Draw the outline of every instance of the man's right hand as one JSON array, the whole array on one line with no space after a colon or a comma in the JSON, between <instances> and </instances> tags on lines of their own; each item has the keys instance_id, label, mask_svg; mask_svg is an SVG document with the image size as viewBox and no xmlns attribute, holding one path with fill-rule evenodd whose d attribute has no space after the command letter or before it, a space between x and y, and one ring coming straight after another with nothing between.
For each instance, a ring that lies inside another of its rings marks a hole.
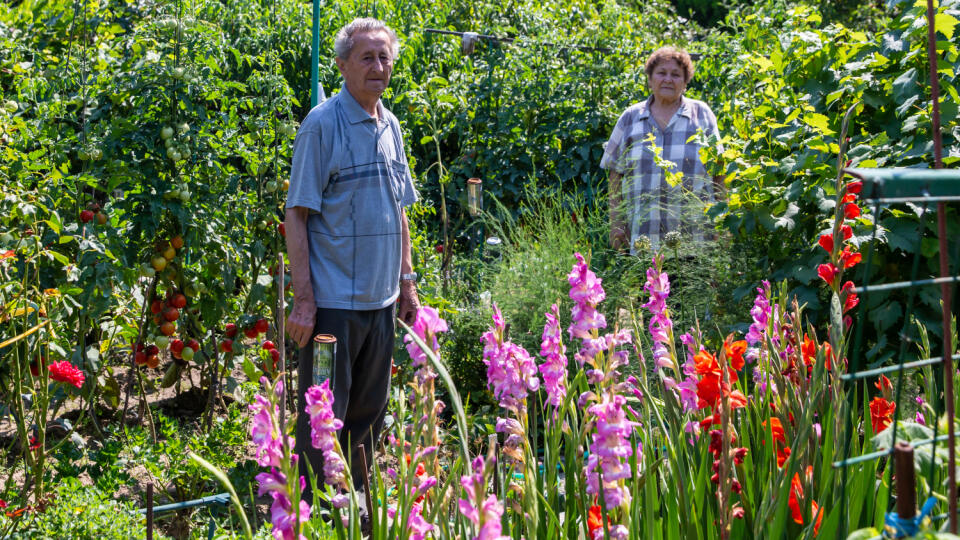
<instances>
[{"instance_id":1,"label":"man's right hand","mask_svg":"<svg viewBox=\"0 0 960 540\"><path fill-rule=\"evenodd\" d=\"M315 304L311 302L295 301L292 311L286 321L286 332L297 344L301 348L307 345L312 337L316 318L316 308Z\"/></svg>"},{"instance_id":2,"label":"man's right hand","mask_svg":"<svg viewBox=\"0 0 960 540\"><path fill-rule=\"evenodd\" d=\"M611 228L609 236L609 240L611 248L617 250L622 251L630 245L624 228L619 226L613 225Z\"/></svg>"}]
</instances>

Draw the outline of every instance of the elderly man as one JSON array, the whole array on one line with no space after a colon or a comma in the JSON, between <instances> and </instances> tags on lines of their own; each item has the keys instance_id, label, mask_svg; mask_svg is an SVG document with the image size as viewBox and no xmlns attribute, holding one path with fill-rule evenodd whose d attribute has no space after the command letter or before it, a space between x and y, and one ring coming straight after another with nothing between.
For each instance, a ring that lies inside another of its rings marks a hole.
<instances>
[{"instance_id":1,"label":"elderly man","mask_svg":"<svg viewBox=\"0 0 960 540\"><path fill-rule=\"evenodd\" d=\"M307 414L303 413L305 391L312 385L312 337L318 334L332 334L338 339L331 380L335 415L345 423L340 435L342 447L352 452L352 473L355 486L360 487L363 473L358 446L365 443L368 463L386 411L395 335L394 315L411 324L419 306L412 269L408 223L404 208L417 200L405 153L399 122L379 101L389 82L399 46L396 33L379 20L358 18L341 29L335 37L336 63L345 81L339 93L311 110L303 122L295 140L285 225L294 297L293 309L287 321L287 332L299 346L299 414L296 430L297 452L304 467L308 460L315 472L322 471L322 453L311 447Z\"/></svg>"}]
</instances>

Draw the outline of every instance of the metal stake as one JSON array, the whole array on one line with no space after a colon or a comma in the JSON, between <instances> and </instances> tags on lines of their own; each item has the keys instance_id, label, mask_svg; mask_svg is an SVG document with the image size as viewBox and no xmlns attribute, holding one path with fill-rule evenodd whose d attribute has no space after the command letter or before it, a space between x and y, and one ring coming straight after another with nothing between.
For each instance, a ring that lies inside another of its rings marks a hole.
<instances>
[{"instance_id":1,"label":"metal stake","mask_svg":"<svg viewBox=\"0 0 960 540\"><path fill-rule=\"evenodd\" d=\"M914 466L914 449L908 442L898 441L894 448L894 457L896 480L897 501L896 506L899 517L908 520L913 519L916 515L915 471Z\"/></svg>"},{"instance_id":2,"label":"metal stake","mask_svg":"<svg viewBox=\"0 0 960 540\"><path fill-rule=\"evenodd\" d=\"M949 282L941 284L943 339L943 351L944 395L948 425L948 504L949 532L957 534L957 492L954 394L953 381L954 371L952 357L952 338L950 330L951 310L951 288ZM927 0L928 51L932 108L932 131L934 147L934 168L939 169L943 168L942 157L942 142L939 100L938 61L936 52L935 19L933 0ZM945 202L937 202L940 277L945 279L949 274L949 263L947 251L946 206Z\"/></svg>"},{"instance_id":3,"label":"metal stake","mask_svg":"<svg viewBox=\"0 0 960 540\"><path fill-rule=\"evenodd\" d=\"M147 484L147 488L146 497L147 501L146 522L146 540L153 540L154 517L153 512L153 504L154 486L152 482Z\"/></svg>"}]
</instances>

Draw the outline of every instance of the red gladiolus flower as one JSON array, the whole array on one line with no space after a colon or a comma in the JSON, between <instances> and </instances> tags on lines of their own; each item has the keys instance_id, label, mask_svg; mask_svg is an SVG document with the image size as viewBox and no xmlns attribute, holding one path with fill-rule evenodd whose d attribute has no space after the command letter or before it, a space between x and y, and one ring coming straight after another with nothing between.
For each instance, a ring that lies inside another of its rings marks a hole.
<instances>
[{"instance_id":1,"label":"red gladiolus flower","mask_svg":"<svg viewBox=\"0 0 960 540\"><path fill-rule=\"evenodd\" d=\"M839 271L836 266L831 263L826 263L818 266L818 273L819 277L825 281L828 285L833 286Z\"/></svg>"},{"instance_id":2,"label":"red gladiolus flower","mask_svg":"<svg viewBox=\"0 0 960 540\"><path fill-rule=\"evenodd\" d=\"M857 252L851 252L849 246L845 246L843 251L840 256L841 262L844 269L848 269L852 267L861 262L862 258L862 254Z\"/></svg>"},{"instance_id":3,"label":"red gladiolus flower","mask_svg":"<svg viewBox=\"0 0 960 540\"><path fill-rule=\"evenodd\" d=\"M841 232L843 239L843 240L847 240L851 238L853 234L851 226L845 224L841 226Z\"/></svg>"},{"instance_id":4,"label":"red gladiolus flower","mask_svg":"<svg viewBox=\"0 0 960 540\"><path fill-rule=\"evenodd\" d=\"M15 257L15 252L12 250L6 250L1 252L0 253L0 260L11 258Z\"/></svg>"},{"instance_id":5,"label":"red gladiolus flower","mask_svg":"<svg viewBox=\"0 0 960 540\"><path fill-rule=\"evenodd\" d=\"M785 432L783 428L782 424L778 417L773 416L770 418L771 434L774 443L780 442L786 444ZM764 421L761 425L765 426L768 424Z\"/></svg>"},{"instance_id":6,"label":"red gladiolus flower","mask_svg":"<svg viewBox=\"0 0 960 540\"><path fill-rule=\"evenodd\" d=\"M820 235L818 243L828 254L833 252L834 245L833 238L832 234L827 234L823 235Z\"/></svg>"},{"instance_id":7,"label":"red gladiolus flower","mask_svg":"<svg viewBox=\"0 0 960 540\"><path fill-rule=\"evenodd\" d=\"M807 375L811 374L816 361L817 353L817 343L813 340L805 333L803 341L801 345L801 354L804 364L807 368ZM832 368L832 350L829 342L823 342L820 346L824 349L825 359L825 366L828 371Z\"/></svg>"},{"instance_id":8,"label":"red gladiolus flower","mask_svg":"<svg viewBox=\"0 0 960 540\"><path fill-rule=\"evenodd\" d=\"M719 376L721 372L720 369L719 364L713 354L705 350L700 350L694 358L695 364L695 369L697 374L706 375L715 375Z\"/></svg>"},{"instance_id":9,"label":"red gladiolus flower","mask_svg":"<svg viewBox=\"0 0 960 540\"><path fill-rule=\"evenodd\" d=\"M603 524L601 507L598 505L592 505L588 512L588 528L592 538L594 535L594 531L602 530Z\"/></svg>"},{"instance_id":10,"label":"red gladiolus flower","mask_svg":"<svg viewBox=\"0 0 960 540\"><path fill-rule=\"evenodd\" d=\"M850 203L854 202L857 198L856 194L848 193L841 199L841 203Z\"/></svg>"},{"instance_id":11,"label":"red gladiolus flower","mask_svg":"<svg viewBox=\"0 0 960 540\"><path fill-rule=\"evenodd\" d=\"M857 194L861 192L862 186L862 181L856 180L858 181L853 181L849 182L846 186L846 192L851 193Z\"/></svg>"},{"instance_id":12,"label":"red gladiolus flower","mask_svg":"<svg viewBox=\"0 0 960 540\"><path fill-rule=\"evenodd\" d=\"M31 435L28 441L28 444L30 451L39 449L41 445L40 444L38 438L35 436Z\"/></svg>"},{"instance_id":13,"label":"red gladiolus flower","mask_svg":"<svg viewBox=\"0 0 960 540\"><path fill-rule=\"evenodd\" d=\"M732 368L737 371L743 368L745 362L743 356L747 349L747 342L744 340L740 340L731 343L727 342L724 343L724 350Z\"/></svg>"},{"instance_id":14,"label":"red gladiolus flower","mask_svg":"<svg viewBox=\"0 0 960 540\"><path fill-rule=\"evenodd\" d=\"M803 485L800 478L799 473L796 472L791 482L791 487L788 502L792 517L795 522L801 525L803 524L803 514L800 508L800 501L803 497ZM823 515L816 501L811 501L811 513L815 518L814 535L818 534ZM813 470L812 466L808 466L805 472L808 481L812 480Z\"/></svg>"},{"instance_id":15,"label":"red gladiolus flower","mask_svg":"<svg viewBox=\"0 0 960 540\"><path fill-rule=\"evenodd\" d=\"M0 500L0 509L4 509L8 507L8 503L5 500L1 499Z\"/></svg>"},{"instance_id":16,"label":"red gladiolus flower","mask_svg":"<svg viewBox=\"0 0 960 540\"><path fill-rule=\"evenodd\" d=\"M843 309L844 314L859 304L859 299L857 295L853 290L855 286L851 281L846 281L842 287L840 292L840 296L844 304Z\"/></svg>"},{"instance_id":17,"label":"red gladiolus flower","mask_svg":"<svg viewBox=\"0 0 960 540\"><path fill-rule=\"evenodd\" d=\"M782 468L789 457L791 453L790 447L784 447L777 450L777 462L778 468Z\"/></svg>"},{"instance_id":18,"label":"red gladiolus flower","mask_svg":"<svg viewBox=\"0 0 960 540\"><path fill-rule=\"evenodd\" d=\"M849 203L844 206L844 215L846 219L854 219L860 216L861 212L860 207L853 203Z\"/></svg>"},{"instance_id":19,"label":"red gladiolus flower","mask_svg":"<svg viewBox=\"0 0 960 540\"><path fill-rule=\"evenodd\" d=\"M891 394L892 390L892 383L885 375L881 375L877 382L873 385L883 394L884 398L889 398Z\"/></svg>"},{"instance_id":20,"label":"red gladiolus flower","mask_svg":"<svg viewBox=\"0 0 960 540\"><path fill-rule=\"evenodd\" d=\"M52 380L69 384L77 388L81 388L84 382L85 377L82 371L75 367L68 361L52 362L49 367L50 377Z\"/></svg>"},{"instance_id":21,"label":"red gladiolus flower","mask_svg":"<svg viewBox=\"0 0 960 540\"><path fill-rule=\"evenodd\" d=\"M887 400L881 397L876 397L871 401L869 405L871 416L871 422L874 433L879 433L886 429L892 422L894 413L896 409L896 403Z\"/></svg>"}]
</instances>

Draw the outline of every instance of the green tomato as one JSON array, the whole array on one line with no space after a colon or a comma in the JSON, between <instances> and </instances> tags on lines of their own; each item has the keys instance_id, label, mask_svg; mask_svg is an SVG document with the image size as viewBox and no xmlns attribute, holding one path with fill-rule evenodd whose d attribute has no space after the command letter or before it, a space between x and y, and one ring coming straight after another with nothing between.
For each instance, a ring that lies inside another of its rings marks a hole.
<instances>
[{"instance_id":1,"label":"green tomato","mask_svg":"<svg viewBox=\"0 0 960 540\"><path fill-rule=\"evenodd\" d=\"M6 100L3 105L5 111L10 114L16 113L19 107L17 102L13 100Z\"/></svg>"},{"instance_id":2,"label":"green tomato","mask_svg":"<svg viewBox=\"0 0 960 540\"><path fill-rule=\"evenodd\" d=\"M169 149L169 148L173 147L175 143L173 139L166 139L165 141L164 139L164 144L165 148Z\"/></svg>"},{"instance_id":3,"label":"green tomato","mask_svg":"<svg viewBox=\"0 0 960 540\"><path fill-rule=\"evenodd\" d=\"M140 276L148 278L153 278L156 272L149 264L145 263L140 266Z\"/></svg>"},{"instance_id":4,"label":"green tomato","mask_svg":"<svg viewBox=\"0 0 960 540\"><path fill-rule=\"evenodd\" d=\"M93 148L90 152L90 159L95 161L98 160L102 157L102 151L98 148Z\"/></svg>"},{"instance_id":5,"label":"green tomato","mask_svg":"<svg viewBox=\"0 0 960 540\"><path fill-rule=\"evenodd\" d=\"M272 193L275 192L278 188L278 182L272 180L265 183L265 189L268 193Z\"/></svg>"},{"instance_id":6,"label":"green tomato","mask_svg":"<svg viewBox=\"0 0 960 540\"><path fill-rule=\"evenodd\" d=\"M166 154L168 158L173 159L175 154L177 154L176 149L172 146L167 148Z\"/></svg>"},{"instance_id":7,"label":"green tomato","mask_svg":"<svg viewBox=\"0 0 960 540\"><path fill-rule=\"evenodd\" d=\"M161 137L163 140L167 140L171 138L173 136L174 132L173 128L168 126L166 126L162 128L161 133Z\"/></svg>"},{"instance_id":8,"label":"green tomato","mask_svg":"<svg viewBox=\"0 0 960 540\"><path fill-rule=\"evenodd\" d=\"M181 358L185 361L189 362L194 358L195 352L191 347L185 346L181 352Z\"/></svg>"},{"instance_id":9,"label":"green tomato","mask_svg":"<svg viewBox=\"0 0 960 540\"><path fill-rule=\"evenodd\" d=\"M166 349L169 344L169 338L166 336L161 335L161 336L156 337L154 341L157 346L161 349Z\"/></svg>"},{"instance_id":10,"label":"green tomato","mask_svg":"<svg viewBox=\"0 0 960 540\"><path fill-rule=\"evenodd\" d=\"M257 176L261 176L266 173L268 169L268 165L265 163L261 163L258 167L257 172Z\"/></svg>"},{"instance_id":11,"label":"green tomato","mask_svg":"<svg viewBox=\"0 0 960 540\"><path fill-rule=\"evenodd\" d=\"M188 123L185 122L181 124L177 128L180 134L184 134L188 132L190 129L190 127Z\"/></svg>"},{"instance_id":12,"label":"green tomato","mask_svg":"<svg viewBox=\"0 0 960 540\"><path fill-rule=\"evenodd\" d=\"M180 152L174 151L172 156L171 157L172 160L176 162L181 160L182 156Z\"/></svg>"},{"instance_id":13,"label":"green tomato","mask_svg":"<svg viewBox=\"0 0 960 540\"><path fill-rule=\"evenodd\" d=\"M191 152L188 147L184 147L181 151L181 153L184 159L189 159Z\"/></svg>"},{"instance_id":14,"label":"green tomato","mask_svg":"<svg viewBox=\"0 0 960 540\"><path fill-rule=\"evenodd\" d=\"M187 203L189 202L191 197L191 193L189 191L184 189L180 191L179 197L181 202L183 203Z\"/></svg>"},{"instance_id":15,"label":"green tomato","mask_svg":"<svg viewBox=\"0 0 960 540\"><path fill-rule=\"evenodd\" d=\"M165 198L172 199L179 199L180 197L180 191L176 189L174 189L164 194Z\"/></svg>"},{"instance_id":16,"label":"green tomato","mask_svg":"<svg viewBox=\"0 0 960 540\"><path fill-rule=\"evenodd\" d=\"M81 161L88 161L90 157L88 152L84 149L82 149L78 152L78 156Z\"/></svg>"}]
</instances>

